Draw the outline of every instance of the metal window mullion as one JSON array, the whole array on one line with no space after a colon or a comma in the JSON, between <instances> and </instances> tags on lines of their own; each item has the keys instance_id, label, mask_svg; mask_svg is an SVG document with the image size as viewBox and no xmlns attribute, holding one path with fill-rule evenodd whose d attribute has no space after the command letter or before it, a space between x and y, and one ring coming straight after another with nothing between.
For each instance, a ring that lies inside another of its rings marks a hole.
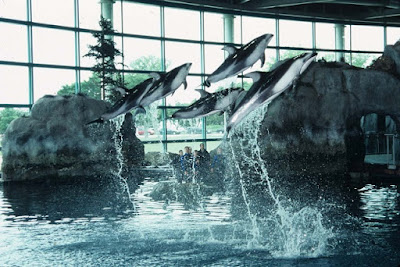
<instances>
[{"instance_id":1,"label":"metal window mullion","mask_svg":"<svg viewBox=\"0 0 400 267\"><path fill-rule=\"evenodd\" d=\"M352 53L353 55L352 50L352 25L348 25L350 26L349 32L350 30L349 37L350 41L349 39L350 46L349 48L350 52L350 64L353 65L352 58Z\"/></svg>"},{"instance_id":2,"label":"metal window mullion","mask_svg":"<svg viewBox=\"0 0 400 267\"><path fill-rule=\"evenodd\" d=\"M383 28L383 34L384 34L383 38L384 50L387 45L387 28L386 24Z\"/></svg>"},{"instance_id":3,"label":"metal window mullion","mask_svg":"<svg viewBox=\"0 0 400 267\"><path fill-rule=\"evenodd\" d=\"M205 90L204 85L203 85L205 77L204 78L205 70L205 46L203 42L204 40L204 12L202 11L200 11L200 41L201 41L200 45L201 65L201 73L203 74L201 77L201 81L202 85L200 89ZM205 139L207 138L206 127L206 117L203 117L202 120L202 138ZM205 148L207 148L207 142L205 142Z\"/></svg>"},{"instance_id":4,"label":"metal window mullion","mask_svg":"<svg viewBox=\"0 0 400 267\"><path fill-rule=\"evenodd\" d=\"M160 27L161 33L160 31L161 37L161 65L162 71L166 71L165 47L165 15L164 11L165 11L163 6L160 6ZM162 109L162 130L163 150L165 154L167 151L167 120L166 122L167 114L166 109ZM166 98L162 98L162 105L166 106Z\"/></svg>"},{"instance_id":5,"label":"metal window mullion","mask_svg":"<svg viewBox=\"0 0 400 267\"><path fill-rule=\"evenodd\" d=\"M75 73L75 94L80 93L81 91L81 82L80 63L80 32L78 31L79 25L79 0L74 0L74 25L75 29L74 33L75 37L75 68L76 66Z\"/></svg>"},{"instance_id":6,"label":"metal window mullion","mask_svg":"<svg viewBox=\"0 0 400 267\"><path fill-rule=\"evenodd\" d=\"M276 62L280 61L280 52L279 48L280 44L279 37L279 26L280 20L278 19L276 19L275 30L276 38L275 36L276 56Z\"/></svg>"},{"instance_id":7,"label":"metal window mullion","mask_svg":"<svg viewBox=\"0 0 400 267\"><path fill-rule=\"evenodd\" d=\"M125 85L125 58L124 54L125 50L124 43L124 12L123 5L124 7L124 2L125 1L121 0L121 10L120 8L121 16L121 42L122 60L122 85Z\"/></svg>"},{"instance_id":8,"label":"metal window mullion","mask_svg":"<svg viewBox=\"0 0 400 267\"><path fill-rule=\"evenodd\" d=\"M32 4L31 0L26 0L27 6L27 19L28 23L27 27L28 57L28 61L29 67L28 65L29 85L28 83L29 91L29 104L32 106L34 103L34 85L33 68L32 64L33 64L33 41L32 20Z\"/></svg>"}]
</instances>

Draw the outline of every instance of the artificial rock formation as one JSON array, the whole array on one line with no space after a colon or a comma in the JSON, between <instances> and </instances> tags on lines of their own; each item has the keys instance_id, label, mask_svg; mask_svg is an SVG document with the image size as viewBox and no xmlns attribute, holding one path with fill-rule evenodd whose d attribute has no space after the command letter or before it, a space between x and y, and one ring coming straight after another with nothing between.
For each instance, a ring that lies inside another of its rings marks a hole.
<instances>
[{"instance_id":1,"label":"artificial rock formation","mask_svg":"<svg viewBox=\"0 0 400 267\"><path fill-rule=\"evenodd\" d=\"M2 168L4 181L13 181L32 180L44 178L58 178L80 176L88 177L103 176L116 171L118 167L117 153L114 136L116 131L116 126L115 122L108 122L85 125L89 122L97 118L107 110L108 106L106 102L93 99L83 95L72 95L70 96L46 96L38 100L32 108L30 115L16 119L9 126L4 136L2 144L3 161ZM128 143L122 148L131 147L134 143L138 148L137 153L143 153L143 145L138 140L134 140L135 133L132 126L132 122L127 122L121 131L127 136ZM132 164L134 160L129 157L128 162Z\"/></svg>"},{"instance_id":2,"label":"artificial rock formation","mask_svg":"<svg viewBox=\"0 0 400 267\"><path fill-rule=\"evenodd\" d=\"M277 195L286 195L290 200L300 196L310 201L326 193L335 191L335 187L343 185L344 174L352 168L361 168L365 154L364 136L360 126L361 117L371 113L390 116L399 127L400 117L400 67L397 72L357 68L344 63L328 62L314 62L302 76L296 86L287 90L268 105L256 111L235 128L229 143L224 144L225 149L231 154L228 158L233 160L230 165L235 177L241 175L242 179L240 187L245 186L251 204L262 206L268 202L268 180L272 181L272 186ZM386 58L384 62L400 63L400 43L390 50L399 58ZM310 195L303 195L308 186ZM389 66L388 69L395 69Z\"/></svg>"}]
</instances>

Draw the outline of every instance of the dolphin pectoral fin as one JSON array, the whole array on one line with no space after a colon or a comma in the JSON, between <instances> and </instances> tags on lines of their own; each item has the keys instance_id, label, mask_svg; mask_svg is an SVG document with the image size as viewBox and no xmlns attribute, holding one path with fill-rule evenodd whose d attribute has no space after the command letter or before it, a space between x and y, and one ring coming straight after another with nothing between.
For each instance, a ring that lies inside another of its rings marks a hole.
<instances>
[{"instance_id":1,"label":"dolphin pectoral fin","mask_svg":"<svg viewBox=\"0 0 400 267\"><path fill-rule=\"evenodd\" d=\"M148 75L153 78L153 81L159 80L161 77L161 75L160 74L155 72L152 72Z\"/></svg>"},{"instance_id":2,"label":"dolphin pectoral fin","mask_svg":"<svg viewBox=\"0 0 400 267\"><path fill-rule=\"evenodd\" d=\"M250 72L252 73L248 73L242 77L250 78L252 79L254 83L258 81L261 77L261 76L260 72Z\"/></svg>"},{"instance_id":3,"label":"dolphin pectoral fin","mask_svg":"<svg viewBox=\"0 0 400 267\"><path fill-rule=\"evenodd\" d=\"M237 48L231 45L227 45L223 47L222 50L226 50L224 51L228 52L229 55L231 55L235 53L236 53L237 49Z\"/></svg>"},{"instance_id":4,"label":"dolphin pectoral fin","mask_svg":"<svg viewBox=\"0 0 400 267\"><path fill-rule=\"evenodd\" d=\"M103 118L99 118L99 119L94 120L90 122L86 123L86 125L89 125L95 123L104 123L104 119Z\"/></svg>"},{"instance_id":5,"label":"dolphin pectoral fin","mask_svg":"<svg viewBox=\"0 0 400 267\"><path fill-rule=\"evenodd\" d=\"M187 87L187 81L185 80L183 81L184 89L188 88Z\"/></svg>"},{"instance_id":6,"label":"dolphin pectoral fin","mask_svg":"<svg viewBox=\"0 0 400 267\"><path fill-rule=\"evenodd\" d=\"M263 53L260 59L261 61L261 67L263 67L265 63L265 53Z\"/></svg>"},{"instance_id":7,"label":"dolphin pectoral fin","mask_svg":"<svg viewBox=\"0 0 400 267\"><path fill-rule=\"evenodd\" d=\"M199 92L201 96L201 98L204 98L210 95L211 94L202 89L195 89L195 91Z\"/></svg>"}]
</instances>

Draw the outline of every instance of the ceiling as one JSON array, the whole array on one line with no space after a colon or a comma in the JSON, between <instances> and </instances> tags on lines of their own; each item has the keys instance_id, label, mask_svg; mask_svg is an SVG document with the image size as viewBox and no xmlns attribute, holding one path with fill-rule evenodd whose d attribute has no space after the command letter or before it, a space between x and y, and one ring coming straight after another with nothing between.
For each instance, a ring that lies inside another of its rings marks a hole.
<instances>
[{"instance_id":1,"label":"ceiling","mask_svg":"<svg viewBox=\"0 0 400 267\"><path fill-rule=\"evenodd\" d=\"M303 18L306 20L329 21L334 22L370 24L386 24L396 26L400 26L400 0L382 0L380 1L374 0L305 0L301 1L297 0L189 0L185 1L175 0L160 0L158 1L153 1L167 5L189 7L195 7L213 11L235 13L235 12L247 14L264 15L283 18Z\"/></svg>"}]
</instances>

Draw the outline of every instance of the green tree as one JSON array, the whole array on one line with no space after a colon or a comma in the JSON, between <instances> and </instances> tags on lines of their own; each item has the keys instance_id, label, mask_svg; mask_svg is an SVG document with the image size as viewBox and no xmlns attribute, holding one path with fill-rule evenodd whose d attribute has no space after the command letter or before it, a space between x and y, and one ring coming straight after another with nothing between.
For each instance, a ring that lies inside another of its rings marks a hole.
<instances>
[{"instance_id":1,"label":"green tree","mask_svg":"<svg viewBox=\"0 0 400 267\"><path fill-rule=\"evenodd\" d=\"M0 111L0 134L4 134L9 124L15 119L27 114L27 112L24 112L17 109L11 108L6 108Z\"/></svg>"},{"instance_id":2,"label":"green tree","mask_svg":"<svg viewBox=\"0 0 400 267\"><path fill-rule=\"evenodd\" d=\"M121 81L120 75L117 74L117 70L115 64L115 58L118 56L122 56L122 54L119 50L115 48L115 43L112 38L115 33L112 27L111 21L101 17L99 24L102 29L98 32L93 32L92 34L96 39L97 43L94 45L89 45L89 52L83 56L87 57L91 57L96 60L96 64L92 68L92 69L100 79L101 89L101 98L106 99L106 89L108 89L117 86L122 86ZM115 100L116 96L116 92L111 92L107 97L107 98L111 100Z\"/></svg>"},{"instance_id":3,"label":"green tree","mask_svg":"<svg viewBox=\"0 0 400 267\"><path fill-rule=\"evenodd\" d=\"M101 99L100 91L101 83L100 78L98 78L96 74L88 78L88 80L81 83L81 93L83 93L93 98L97 99ZM63 88L56 93L59 95L67 95L74 94L75 92L75 84L71 84L69 85L65 85L61 87Z\"/></svg>"}]
</instances>

